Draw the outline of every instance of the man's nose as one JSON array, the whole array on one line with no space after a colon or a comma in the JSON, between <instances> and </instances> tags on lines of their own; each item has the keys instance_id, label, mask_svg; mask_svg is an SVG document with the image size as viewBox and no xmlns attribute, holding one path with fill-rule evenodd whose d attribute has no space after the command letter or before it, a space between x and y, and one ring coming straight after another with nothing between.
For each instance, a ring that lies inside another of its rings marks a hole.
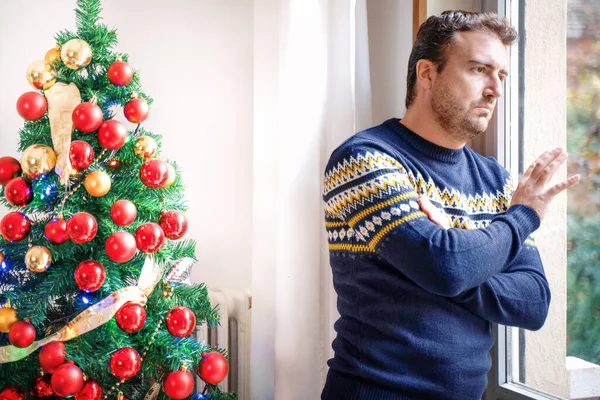
<instances>
[{"instance_id":1,"label":"man's nose","mask_svg":"<svg viewBox=\"0 0 600 400\"><path fill-rule=\"evenodd\" d=\"M488 97L489 96L496 98L500 98L502 96L503 92L503 82L497 77L491 79L489 83L484 92L484 96Z\"/></svg>"}]
</instances>

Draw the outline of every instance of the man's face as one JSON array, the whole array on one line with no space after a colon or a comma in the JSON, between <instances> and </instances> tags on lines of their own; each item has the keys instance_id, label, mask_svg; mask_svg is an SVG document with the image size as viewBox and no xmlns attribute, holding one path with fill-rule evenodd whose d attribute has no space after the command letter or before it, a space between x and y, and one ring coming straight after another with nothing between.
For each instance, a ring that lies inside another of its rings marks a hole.
<instances>
[{"instance_id":1,"label":"man's face","mask_svg":"<svg viewBox=\"0 0 600 400\"><path fill-rule=\"evenodd\" d=\"M437 122L451 134L453 138L462 141L466 141L484 132L492 115L497 100L502 94L502 83L507 76L508 48L494 35L484 31L472 31L468 32L459 32L447 51L445 68L436 77L432 87L431 98L431 106Z\"/></svg>"}]
</instances>

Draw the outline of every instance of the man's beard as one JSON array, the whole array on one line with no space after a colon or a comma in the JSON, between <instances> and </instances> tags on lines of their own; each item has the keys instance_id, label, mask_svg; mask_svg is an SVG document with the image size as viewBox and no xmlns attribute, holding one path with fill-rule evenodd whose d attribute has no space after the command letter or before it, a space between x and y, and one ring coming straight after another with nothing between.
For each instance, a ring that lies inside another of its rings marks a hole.
<instances>
[{"instance_id":1,"label":"man's beard","mask_svg":"<svg viewBox=\"0 0 600 400\"><path fill-rule=\"evenodd\" d=\"M449 133L453 139L466 142L486 131L489 120L485 118L486 114L483 112L475 117L467 115L467 110L462 109L460 105L460 101L450 93L445 86L434 89L431 101L431 105L435 118L439 125ZM478 104L485 106L488 105L483 98Z\"/></svg>"}]
</instances>

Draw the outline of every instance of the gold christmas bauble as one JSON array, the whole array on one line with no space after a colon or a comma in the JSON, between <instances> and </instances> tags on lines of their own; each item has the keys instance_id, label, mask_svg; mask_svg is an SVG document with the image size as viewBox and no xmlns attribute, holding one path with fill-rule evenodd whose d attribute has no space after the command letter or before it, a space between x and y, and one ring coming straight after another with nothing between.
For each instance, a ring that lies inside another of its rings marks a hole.
<instances>
[{"instance_id":1,"label":"gold christmas bauble","mask_svg":"<svg viewBox=\"0 0 600 400\"><path fill-rule=\"evenodd\" d=\"M0 251L0 263L1 265L4 260L4 255L2 251Z\"/></svg>"},{"instance_id":2,"label":"gold christmas bauble","mask_svg":"<svg viewBox=\"0 0 600 400\"><path fill-rule=\"evenodd\" d=\"M168 177L167 181L163 186L163 187L167 187L171 186L174 182L176 178L176 173L175 169L171 164L167 163L168 173Z\"/></svg>"},{"instance_id":3,"label":"gold christmas bauble","mask_svg":"<svg viewBox=\"0 0 600 400\"><path fill-rule=\"evenodd\" d=\"M28 147L23 153L21 159L21 167L26 176L33 180L51 171L56 166L56 155L54 151L51 147L44 145L36 144Z\"/></svg>"},{"instance_id":4,"label":"gold christmas bauble","mask_svg":"<svg viewBox=\"0 0 600 400\"><path fill-rule=\"evenodd\" d=\"M55 67L44 60L38 60L30 64L28 68L26 73L26 77L29 83L36 89L42 89L46 90L53 86L56 81L56 77L57 73Z\"/></svg>"},{"instance_id":5,"label":"gold christmas bauble","mask_svg":"<svg viewBox=\"0 0 600 400\"><path fill-rule=\"evenodd\" d=\"M84 184L86 191L91 195L95 197L100 197L106 195L110 191L111 187L111 180L109 176L106 172L98 170L90 173L86 178Z\"/></svg>"},{"instance_id":6,"label":"gold christmas bauble","mask_svg":"<svg viewBox=\"0 0 600 400\"><path fill-rule=\"evenodd\" d=\"M15 309L10 307L4 307L0 308L0 332L4 333L8 333L11 327L14 323L18 321Z\"/></svg>"},{"instance_id":7,"label":"gold christmas bauble","mask_svg":"<svg viewBox=\"0 0 600 400\"><path fill-rule=\"evenodd\" d=\"M54 64L54 62L61 59L60 45L55 46L57 47L51 49L47 51L44 58L46 62L50 64Z\"/></svg>"},{"instance_id":8,"label":"gold christmas bauble","mask_svg":"<svg viewBox=\"0 0 600 400\"><path fill-rule=\"evenodd\" d=\"M32 246L27 252L25 256L25 262L29 270L37 273L46 271L49 267L52 261L52 258L50 250L44 246Z\"/></svg>"},{"instance_id":9,"label":"gold christmas bauble","mask_svg":"<svg viewBox=\"0 0 600 400\"><path fill-rule=\"evenodd\" d=\"M92 57L92 51L88 43L80 39L72 39L61 46L61 58L64 64L71 69L77 70L90 64Z\"/></svg>"},{"instance_id":10,"label":"gold christmas bauble","mask_svg":"<svg viewBox=\"0 0 600 400\"><path fill-rule=\"evenodd\" d=\"M137 156L141 158L146 159L154 158L158 150L158 146L155 140L148 136L141 136L135 141L134 146L134 151Z\"/></svg>"}]
</instances>

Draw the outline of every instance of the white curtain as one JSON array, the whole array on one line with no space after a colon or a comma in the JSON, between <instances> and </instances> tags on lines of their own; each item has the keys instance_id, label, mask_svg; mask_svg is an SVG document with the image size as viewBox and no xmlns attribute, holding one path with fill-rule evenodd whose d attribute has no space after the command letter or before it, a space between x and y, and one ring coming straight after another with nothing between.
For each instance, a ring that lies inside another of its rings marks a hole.
<instances>
[{"instance_id":1,"label":"white curtain","mask_svg":"<svg viewBox=\"0 0 600 400\"><path fill-rule=\"evenodd\" d=\"M333 322L338 318L329 265L321 199L323 171L329 155L346 138L372 124L366 5L366 0L255 0L254 57L253 240L253 305L251 369L252 399L319 399L327 369L326 362L331 356L331 342L334 337Z\"/></svg>"}]
</instances>

